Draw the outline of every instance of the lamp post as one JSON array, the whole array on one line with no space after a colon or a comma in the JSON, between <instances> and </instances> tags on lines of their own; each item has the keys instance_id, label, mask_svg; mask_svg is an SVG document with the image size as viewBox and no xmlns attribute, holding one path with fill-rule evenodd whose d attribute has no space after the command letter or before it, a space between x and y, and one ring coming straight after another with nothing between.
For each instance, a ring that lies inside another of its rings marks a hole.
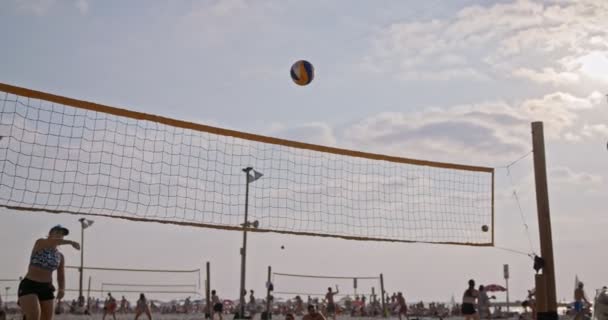
<instances>
[{"instance_id":1,"label":"lamp post","mask_svg":"<svg viewBox=\"0 0 608 320\"><path fill-rule=\"evenodd\" d=\"M84 230L89 227L94 223L94 221L83 218L81 218L77 221L79 221L81 225L81 241L80 246L81 244L80 257L79 280L79 301L83 296L83 279L84 257Z\"/></svg>"},{"instance_id":2,"label":"lamp post","mask_svg":"<svg viewBox=\"0 0 608 320\"><path fill-rule=\"evenodd\" d=\"M253 167L249 167L242 169L246 176L245 211L243 227L243 244L240 252L241 254L241 276L239 296L240 306L239 314L239 318L243 319L245 311L245 294L246 262L247 240L247 229L251 227L256 228L259 226L258 221L250 222L248 220L249 189L249 184L257 180L263 176L263 174L254 170Z\"/></svg>"}]
</instances>

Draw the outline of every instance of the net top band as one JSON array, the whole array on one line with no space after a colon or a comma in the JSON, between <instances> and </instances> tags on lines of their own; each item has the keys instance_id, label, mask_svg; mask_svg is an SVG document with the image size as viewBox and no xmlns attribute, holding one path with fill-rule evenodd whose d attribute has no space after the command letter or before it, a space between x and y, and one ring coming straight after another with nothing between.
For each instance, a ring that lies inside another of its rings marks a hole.
<instances>
[{"instance_id":1,"label":"net top band","mask_svg":"<svg viewBox=\"0 0 608 320\"><path fill-rule=\"evenodd\" d=\"M0 83L0 91L34 99L40 99L77 108L100 112L138 120L142 120L159 123L175 127L243 139L253 141L321 152L367 159L440 168L468 171L493 173L495 168L431 161L406 158L366 152L319 145L271 137L211 126L150 114L100 104L66 97L7 84Z\"/></svg>"}]
</instances>

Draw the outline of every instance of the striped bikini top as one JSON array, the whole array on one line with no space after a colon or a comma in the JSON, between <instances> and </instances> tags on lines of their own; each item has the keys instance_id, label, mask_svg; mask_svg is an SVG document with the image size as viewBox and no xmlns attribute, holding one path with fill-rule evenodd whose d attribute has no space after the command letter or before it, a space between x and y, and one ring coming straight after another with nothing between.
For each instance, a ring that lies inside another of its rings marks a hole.
<instances>
[{"instance_id":1,"label":"striped bikini top","mask_svg":"<svg viewBox=\"0 0 608 320\"><path fill-rule=\"evenodd\" d=\"M56 248L46 248L40 250L33 253L30 260L30 265L46 270L51 271L55 271L59 266L61 262L62 256Z\"/></svg>"}]
</instances>

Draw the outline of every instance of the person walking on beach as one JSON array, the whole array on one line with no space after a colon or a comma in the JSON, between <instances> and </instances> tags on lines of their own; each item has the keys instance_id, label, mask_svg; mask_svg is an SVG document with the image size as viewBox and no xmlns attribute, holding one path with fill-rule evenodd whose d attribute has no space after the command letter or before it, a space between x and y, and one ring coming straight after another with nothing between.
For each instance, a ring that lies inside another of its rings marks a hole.
<instances>
[{"instance_id":1,"label":"person walking on beach","mask_svg":"<svg viewBox=\"0 0 608 320\"><path fill-rule=\"evenodd\" d=\"M591 307L591 303L587 300L586 295L584 291L584 284L581 282L579 282L578 287L575 289L574 296L575 301L574 306L575 316L575 320L578 320L582 318L584 314L584 310L586 305Z\"/></svg>"},{"instance_id":2,"label":"person walking on beach","mask_svg":"<svg viewBox=\"0 0 608 320\"><path fill-rule=\"evenodd\" d=\"M223 320L223 304L220 300L220 299L216 293L216 290L212 290L211 302L213 306L213 312L211 317L214 319L216 314L218 315L219 319L219 320Z\"/></svg>"},{"instance_id":3,"label":"person walking on beach","mask_svg":"<svg viewBox=\"0 0 608 320\"><path fill-rule=\"evenodd\" d=\"M65 290L65 259L62 253L59 252L57 248L62 245L71 245L75 250L80 250L80 245L76 242L64 239L69 233L68 229L60 225L56 225L50 229L47 238L38 239L35 243L31 253L27 274L20 282L18 289L18 302L26 319L41 320L49 320L53 319L54 311L55 288L53 285L53 272L57 270L57 278L58 288L56 297L59 302L64 296Z\"/></svg>"},{"instance_id":4,"label":"person walking on beach","mask_svg":"<svg viewBox=\"0 0 608 320\"><path fill-rule=\"evenodd\" d=\"M398 292L397 296L398 312L399 320L403 319L402 318L402 315L405 315L406 319L410 320L407 314L407 305L404 297L402 293L403 292Z\"/></svg>"},{"instance_id":5,"label":"person walking on beach","mask_svg":"<svg viewBox=\"0 0 608 320\"><path fill-rule=\"evenodd\" d=\"M462 313L465 319L466 320L479 320L479 317L475 308L476 303L479 295L478 291L475 289L475 282L472 278L468 283L468 289L464 291L462 302Z\"/></svg>"}]
</instances>

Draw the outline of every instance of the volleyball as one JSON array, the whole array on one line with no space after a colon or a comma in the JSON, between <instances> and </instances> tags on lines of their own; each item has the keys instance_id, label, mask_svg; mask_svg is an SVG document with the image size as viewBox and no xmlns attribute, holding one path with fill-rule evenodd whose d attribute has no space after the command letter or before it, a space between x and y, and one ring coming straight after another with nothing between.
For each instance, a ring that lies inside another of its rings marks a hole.
<instances>
[{"instance_id":1,"label":"volleyball","mask_svg":"<svg viewBox=\"0 0 608 320\"><path fill-rule=\"evenodd\" d=\"M486 232L490 229L489 228L487 225L483 225L482 227L482 231L485 232Z\"/></svg>"},{"instance_id":2,"label":"volleyball","mask_svg":"<svg viewBox=\"0 0 608 320\"><path fill-rule=\"evenodd\" d=\"M292 80L297 84L301 86L308 85L314 78L314 68L311 63L305 60L299 60L292 65L290 72Z\"/></svg>"}]
</instances>

